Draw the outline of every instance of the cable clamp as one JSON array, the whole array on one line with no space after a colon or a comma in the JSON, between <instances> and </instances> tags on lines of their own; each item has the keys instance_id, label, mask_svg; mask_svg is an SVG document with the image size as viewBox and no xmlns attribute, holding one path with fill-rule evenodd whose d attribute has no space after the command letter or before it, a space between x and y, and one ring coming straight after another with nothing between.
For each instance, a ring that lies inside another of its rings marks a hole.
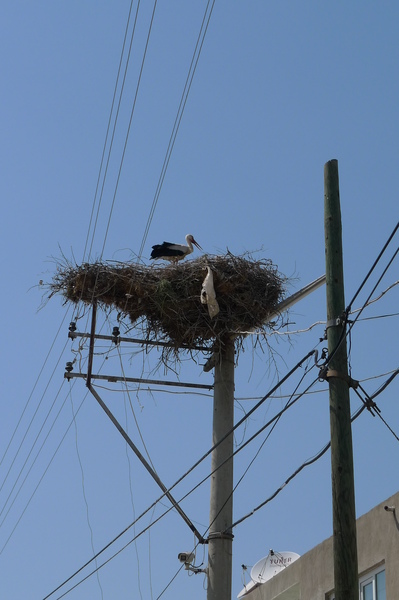
<instances>
[{"instance_id":1,"label":"cable clamp","mask_svg":"<svg viewBox=\"0 0 399 600\"><path fill-rule=\"evenodd\" d=\"M377 413L381 413L381 411L373 399L374 395L370 397L360 384L359 385L359 386L365 397L365 399L358 393L360 392L356 392L360 399L363 403L366 409L370 412L372 416L376 416Z\"/></svg>"},{"instance_id":2,"label":"cable clamp","mask_svg":"<svg viewBox=\"0 0 399 600\"><path fill-rule=\"evenodd\" d=\"M220 539L227 539L231 540L235 537L234 536L231 532L225 531L223 532L214 532L210 533L208 537L208 542L209 540Z\"/></svg>"},{"instance_id":3,"label":"cable clamp","mask_svg":"<svg viewBox=\"0 0 399 600\"><path fill-rule=\"evenodd\" d=\"M326 324L326 329L330 328L331 327L339 326L345 323L345 321L340 317L339 317L335 319L330 319Z\"/></svg>"},{"instance_id":4,"label":"cable clamp","mask_svg":"<svg viewBox=\"0 0 399 600\"><path fill-rule=\"evenodd\" d=\"M371 415L375 417L377 412L380 413L381 411L375 402L369 397L368 396L366 400L362 400L366 408L371 414Z\"/></svg>"},{"instance_id":5,"label":"cable clamp","mask_svg":"<svg viewBox=\"0 0 399 600\"><path fill-rule=\"evenodd\" d=\"M331 378L337 378L346 381L349 387L356 389L359 385L359 381L355 380L348 375L335 370L328 369L326 368L321 369L319 373L319 379L323 380L327 380Z\"/></svg>"},{"instance_id":6,"label":"cable clamp","mask_svg":"<svg viewBox=\"0 0 399 600\"><path fill-rule=\"evenodd\" d=\"M334 319L330 319L326 324L326 330L331 327L342 326L340 325L345 326L345 325L348 321L348 315L347 308L340 316Z\"/></svg>"}]
</instances>

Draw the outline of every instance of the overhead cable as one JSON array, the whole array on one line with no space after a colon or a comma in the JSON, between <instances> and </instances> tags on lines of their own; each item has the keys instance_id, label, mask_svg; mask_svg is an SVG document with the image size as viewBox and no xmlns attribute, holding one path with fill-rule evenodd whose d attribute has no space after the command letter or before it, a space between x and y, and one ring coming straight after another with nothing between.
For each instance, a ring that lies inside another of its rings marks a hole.
<instances>
[{"instance_id":1,"label":"overhead cable","mask_svg":"<svg viewBox=\"0 0 399 600\"><path fill-rule=\"evenodd\" d=\"M35 390L49 358L62 327L63 327L68 312L67 310L57 331L52 343L45 358L42 366L40 370L30 394L19 419L6 448L0 461L0 466L1 466L7 454L15 436L30 402ZM46 390L54 374L55 370L53 370L49 381L46 387ZM64 345L61 355L66 347ZM59 358L56 365L58 365L60 358ZM24 437L26 437L27 431ZM43 395L41 399L43 399Z\"/></svg>"},{"instance_id":2,"label":"overhead cable","mask_svg":"<svg viewBox=\"0 0 399 600\"><path fill-rule=\"evenodd\" d=\"M385 252L389 245L399 228L399 221L394 228L374 262L371 267L361 284L358 288L347 308L346 311L349 313L354 302L357 297L358 296L374 270L380 260Z\"/></svg>"},{"instance_id":3,"label":"overhead cable","mask_svg":"<svg viewBox=\"0 0 399 600\"><path fill-rule=\"evenodd\" d=\"M141 259L151 224L158 201L176 139L194 76L198 63L207 31L214 6L216 0L213 0L211 8L209 10L210 0L208 0L200 30L184 87L169 142L152 204L143 236L138 255L138 260Z\"/></svg>"},{"instance_id":4,"label":"overhead cable","mask_svg":"<svg viewBox=\"0 0 399 600\"><path fill-rule=\"evenodd\" d=\"M350 303L345 310L343 316L344 322L340 338L335 347L326 359L324 364L325 368L329 364L343 342L350 333L363 311L369 303L372 296L388 270L392 264L399 252L399 245L396 249L382 273L373 287L372 290L361 308L357 312L355 319L350 321L347 329L346 324L348 321L348 316L350 313L352 304L358 295L388 247L399 227L399 221L397 224L369 271L353 297Z\"/></svg>"},{"instance_id":5,"label":"overhead cable","mask_svg":"<svg viewBox=\"0 0 399 600\"><path fill-rule=\"evenodd\" d=\"M314 457L306 461L288 477L284 483L269 497L255 508L252 511L236 521L228 528L229 531L250 517L256 512L275 498L286 486L292 480L306 467L313 464L323 456L331 446L331 442L328 442ZM383 392L399 373L399 369L397 369L369 398L373 399ZM351 417L351 422L353 423L367 407L364 403Z\"/></svg>"},{"instance_id":6,"label":"overhead cable","mask_svg":"<svg viewBox=\"0 0 399 600\"><path fill-rule=\"evenodd\" d=\"M170 492L198 466L202 461L206 459L219 444L238 427L274 393L299 367L316 352L312 350L305 355L254 407L241 419L238 422L222 439L209 450L185 473L171 486L169 487L168 492ZM109 548L140 520L165 497L166 493L164 493L148 507L131 523L83 565L65 580L42 600L46 600L58 591L69 582L96 559L105 551ZM233 456L239 452L245 447L267 427L280 417L290 406L296 402L298 398L295 398L291 403L287 405L278 413L256 434L249 440L234 452ZM158 518L126 544L123 548L97 568L105 566L112 558L118 554L159 520L175 507L171 506ZM180 503L208 479L214 473L212 472L178 501ZM96 572L92 571L88 576L81 580L82 582ZM66 592L75 589L76 585ZM67 594L63 594L60 598ZM233 457L229 457L228 460Z\"/></svg>"},{"instance_id":7,"label":"overhead cable","mask_svg":"<svg viewBox=\"0 0 399 600\"><path fill-rule=\"evenodd\" d=\"M93 202L86 240L83 255L83 263L86 259L86 254L89 238L99 187L100 180L104 162L105 155L111 123L119 81L129 26L133 4L133 0L131 0L121 53L111 106L104 144ZM96 218L93 230L91 243L87 259L90 259L99 213L109 162L117 122L119 113L119 109L124 87L135 30L140 0L137 6L135 19L127 58L125 67L125 71L120 93L118 107L114 123L113 131L109 149L105 172L103 178L103 183L97 211Z\"/></svg>"},{"instance_id":8,"label":"overhead cable","mask_svg":"<svg viewBox=\"0 0 399 600\"><path fill-rule=\"evenodd\" d=\"M69 425L61 439L48 464L45 470L40 478L27 503L25 507L13 528L6 541L0 550L0 555L1 555L15 531L27 509L35 494L45 476L51 465L68 432L74 422L71 420ZM87 392L75 413L75 417L80 410L89 392ZM43 446L46 441L49 434L48 433L42 445ZM66 402L67 396L65 400ZM40 453L41 447L39 451Z\"/></svg>"},{"instance_id":9,"label":"overhead cable","mask_svg":"<svg viewBox=\"0 0 399 600\"><path fill-rule=\"evenodd\" d=\"M66 346L68 342L66 342L63 348L44 391L31 419L12 461L0 487L0 491L2 490L5 484L19 454L34 420L38 412L45 395L47 391L51 381L57 369L62 356L65 350ZM24 464L23 469L28 459L47 420L54 405L55 400L54 400L40 429L37 435L32 447ZM56 397L57 399L58 393ZM17 479L18 481L19 475Z\"/></svg>"},{"instance_id":10,"label":"overhead cable","mask_svg":"<svg viewBox=\"0 0 399 600\"><path fill-rule=\"evenodd\" d=\"M104 252L114 206L122 169L127 146L129 136L137 99L142 76L151 34L157 4L157 0L155 0L151 18L145 46L138 79L131 112L121 159L116 182L108 220L104 237L104 240L100 255L101 258Z\"/></svg>"}]
</instances>

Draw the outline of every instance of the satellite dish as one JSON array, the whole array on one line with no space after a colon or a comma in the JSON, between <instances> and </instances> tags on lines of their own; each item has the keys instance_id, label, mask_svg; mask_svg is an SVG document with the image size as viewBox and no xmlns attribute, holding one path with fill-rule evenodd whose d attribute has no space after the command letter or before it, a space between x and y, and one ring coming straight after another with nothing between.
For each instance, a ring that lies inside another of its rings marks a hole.
<instances>
[{"instance_id":1,"label":"satellite dish","mask_svg":"<svg viewBox=\"0 0 399 600\"><path fill-rule=\"evenodd\" d=\"M269 555L256 563L251 570L251 578L254 583L264 583L294 562L301 556L296 553L287 551L283 552L278 552L270 551Z\"/></svg>"}]
</instances>

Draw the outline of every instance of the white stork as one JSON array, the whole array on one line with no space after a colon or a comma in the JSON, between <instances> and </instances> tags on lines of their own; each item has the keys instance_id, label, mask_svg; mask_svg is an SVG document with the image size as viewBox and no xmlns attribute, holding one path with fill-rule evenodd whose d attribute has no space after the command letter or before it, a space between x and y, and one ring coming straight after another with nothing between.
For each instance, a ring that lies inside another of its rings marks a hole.
<instances>
[{"instance_id":1,"label":"white stork","mask_svg":"<svg viewBox=\"0 0 399 600\"><path fill-rule=\"evenodd\" d=\"M152 246L151 259L162 259L167 260L173 262L177 262L185 258L189 254L193 253L193 243L198 249L202 250L201 246L197 243L192 235L188 233L185 237L187 245L183 245L166 242Z\"/></svg>"}]
</instances>

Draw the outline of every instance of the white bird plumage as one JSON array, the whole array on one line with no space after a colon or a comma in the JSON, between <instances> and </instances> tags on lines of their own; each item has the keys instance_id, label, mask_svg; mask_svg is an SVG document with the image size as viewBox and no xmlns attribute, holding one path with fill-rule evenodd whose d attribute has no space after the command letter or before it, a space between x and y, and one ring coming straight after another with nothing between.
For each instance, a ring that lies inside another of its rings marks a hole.
<instances>
[{"instance_id":1,"label":"white bird plumage","mask_svg":"<svg viewBox=\"0 0 399 600\"><path fill-rule=\"evenodd\" d=\"M162 259L167 260L173 262L177 262L185 258L189 254L193 253L193 245L202 250L201 246L199 245L191 234L187 234L185 237L187 245L176 244L164 241L163 243L152 246L151 259Z\"/></svg>"},{"instance_id":2,"label":"white bird plumage","mask_svg":"<svg viewBox=\"0 0 399 600\"><path fill-rule=\"evenodd\" d=\"M207 304L209 314L211 318L215 317L219 313L220 309L218 303L216 299L216 295L214 287L213 277L213 273L210 267L207 265L207 270L208 272L202 284L201 295L200 294L201 303Z\"/></svg>"}]
</instances>

